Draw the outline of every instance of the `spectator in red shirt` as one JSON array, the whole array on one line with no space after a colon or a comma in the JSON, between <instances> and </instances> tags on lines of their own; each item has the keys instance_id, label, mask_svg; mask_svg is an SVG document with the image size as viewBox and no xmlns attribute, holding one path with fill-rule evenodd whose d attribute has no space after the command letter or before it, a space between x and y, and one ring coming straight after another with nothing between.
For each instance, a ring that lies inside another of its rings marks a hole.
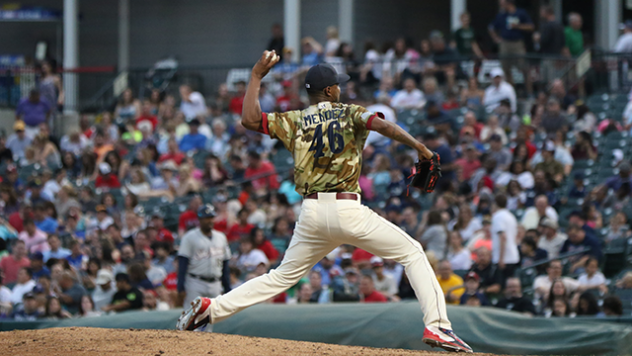
<instances>
[{"instance_id":1,"label":"spectator in red shirt","mask_svg":"<svg viewBox=\"0 0 632 356\"><path fill-rule=\"evenodd\" d=\"M533 157L537 151L537 147L529 140L529 132L527 126L522 126L517 130L515 141L516 145L512 151L514 154L514 160L518 159L525 162ZM526 152L521 152L519 151L526 149Z\"/></svg>"},{"instance_id":2,"label":"spectator in red shirt","mask_svg":"<svg viewBox=\"0 0 632 356\"><path fill-rule=\"evenodd\" d=\"M479 140L481 132L485 124L478 122L476 116L472 111L468 111L464 116L464 124L460 133L462 137L468 130L473 130L475 139Z\"/></svg>"},{"instance_id":3,"label":"spectator in red shirt","mask_svg":"<svg viewBox=\"0 0 632 356\"><path fill-rule=\"evenodd\" d=\"M197 216L197 211L201 205L202 201L201 197L196 195L190 200L189 204L189 208L181 214L179 218L178 231L178 235L181 236L187 231L198 226L199 222Z\"/></svg>"},{"instance_id":4,"label":"spectator in red shirt","mask_svg":"<svg viewBox=\"0 0 632 356\"><path fill-rule=\"evenodd\" d=\"M363 275L360 284L359 289L362 296L361 302L368 303L383 302L387 302L388 300L384 295L377 291L376 291L372 277L367 275Z\"/></svg>"},{"instance_id":5,"label":"spectator in red shirt","mask_svg":"<svg viewBox=\"0 0 632 356\"><path fill-rule=\"evenodd\" d=\"M21 240L15 240L13 247L12 254L4 257L0 262L0 268L4 273L4 284L8 284L15 283L17 280L18 271L22 268L30 267L30 260L26 257L27 251L25 242Z\"/></svg>"},{"instance_id":6,"label":"spectator in red shirt","mask_svg":"<svg viewBox=\"0 0 632 356\"><path fill-rule=\"evenodd\" d=\"M283 95L279 96L276 102L276 111L284 112L292 110L296 110L300 108L300 100L298 96L295 92L292 87L292 82L288 80L282 82L283 90Z\"/></svg>"},{"instance_id":7,"label":"spectator in red shirt","mask_svg":"<svg viewBox=\"0 0 632 356\"><path fill-rule=\"evenodd\" d=\"M240 115L242 114L242 110L246 89L246 84L244 81L240 81L235 84L237 92L235 96L231 99L229 105L229 112Z\"/></svg>"},{"instance_id":8,"label":"spectator in red shirt","mask_svg":"<svg viewBox=\"0 0 632 356\"><path fill-rule=\"evenodd\" d=\"M157 242L164 242L168 243L171 248L174 242L174 238L172 234L169 230L164 227L164 217L162 213L158 211L155 211L152 216L151 223L157 232L156 239Z\"/></svg>"},{"instance_id":9,"label":"spectator in red shirt","mask_svg":"<svg viewBox=\"0 0 632 356\"><path fill-rule=\"evenodd\" d=\"M356 248L353 252L351 258L355 266L356 266L361 269L370 268L370 260L374 255L362 249L358 248Z\"/></svg>"},{"instance_id":10,"label":"spectator in red shirt","mask_svg":"<svg viewBox=\"0 0 632 356\"><path fill-rule=\"evenodd\" d=\"M279 252L266 237L262 229L258 228L253 228L251 231L251 238L256 249L263 251L272 266L276 262L279 256Z\"/></svg>"},{"instance_id":11,"label":"spectator in red shirt","mask_svg":"<svg viewBox=\"0 0 632 356\"><path fill-rule=\"evenodd\" d=\"M120 181L119 181L117 176L113 174L110 166L107 162L103 162L99 164L99 174L96 179L95 184L95 188L108 188L112 189L121 187Z\"/></svg>"},{"instance_id":12,"label":"spectator in red shirt","mask_svg":"<svg viewBox=\"0 0 632 356\"><path fill-rule=\"evenodd\" d=\"M158 160L159 163L165 161L172 160L179 166L184 159L186 155L180 151L177 142L175 138L170 138L168 142L168 152L160 156Z\"/></svg>"},{"instance_id":13,"label":"spectator in red shirt","mask_svg":"<svg viewBox=\"0 0 632 356\"><path fill-rule=\"evenodd\" d=\"M8 221L11 226L16 229L18 233L22 232L24 230L23 221L27 218L32 219L34 215L33 216L33 211L31 205L22 204L19 211L13 213L9 216Z\"/></svg>"},{"instance_id":14,"label":"spectator in red shirt","mask_svg":"<svg viewBox=\"0 0 632 356\"><path fill-rule=\"evenodd\" d=\"M252 184L255 191L263 190L264 191L277 190L281 184L278 181L275 168L271 162L262 160L260 154L254 151L250 151L248 154L248 158L249 164L244 174L244 179L253 179Z\"/></svg>"},{"instance_id":15,"label":"spectator in red shirt","mask_svg":"<svg viewBox=\"0 0 632 356\"><path fill-rule=\"evenodd\" d=\"M464 157L460 158L455 162L458 167L461 167L462 173L462 180L466 181L470 179L476 170L481 167L481 163L478 156L478 152L474 146L470 144L466 148Z\"/></svg>"},{"instance_id":16,"label":"spectator in red shirt","mask_svg":"<svg viewBox=\"0 0 632 356\"><path fill-rule=\"evenodd\" d=\"M228 243L232 242L239 241L243 238L248 237L251 233L255 226L253 224L249 224L247 220L248 220L249 214L246 209L241 209L238 214L238 222L231 227L228 232L227 237Z\"/></svg>"},{"instance_id":17,"label":"spectator in red shirt","mask_svg":"<svg viewBox=\"0 0 632 356\"><path fill-rule=\"evenodd\" d=\"M156 128L158 124L158 120L156 116L152 114L152 105L150 101L146 99L143 103L141 111L141 115L137 118L136 119L136 128L140 129L139 124L144 121L147 121L151 123L152 127L152 133Z\"/></svg>"}]
</instances>

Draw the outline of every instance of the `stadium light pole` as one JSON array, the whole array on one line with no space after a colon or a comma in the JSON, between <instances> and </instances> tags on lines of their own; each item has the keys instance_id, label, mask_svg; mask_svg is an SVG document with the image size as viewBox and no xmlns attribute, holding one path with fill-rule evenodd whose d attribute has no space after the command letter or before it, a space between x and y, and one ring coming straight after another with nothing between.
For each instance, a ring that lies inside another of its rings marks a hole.
<instances>
[{"instance_id":1,"label":"stadium light pole","mask_svg":"<svg viewBox=\"0 0 632 356\"><path fill-rule=\"evenodd\" d=\"M339 35L341 42L354 43L354 35L353 31L354 25L353 15L354 7L354 0L339 0L339 22L338 20Z\"/></svg>"},{"instance_id":2,"label":"stadium light pole","mask_svg":"<svg viewBox=\"0 0 632 356\"><path fill-rule=\"evenodd\" d=\"M301 25L301 19L300 0L284 0L284 30L285 46L290 48L293 50L292 55L292 59L295 63L299 61L299 54L301 51L300 41L301 37L301 33L300 29Z\"/></svg>"},{"instance_id":3,"label":"stadium light pole","mask_svg":"<svg viewBox=\"0 0 632 356\"><path fill-rule=\"evenodd\" d=\"M63 78L63 85L65 94L64 109L64 113L76 113L78 92L77 84L77 74L72 71L78 67L79 63L78 38L78 0L64 0L64 12L63 16L64 40L63 46L64 50L63 59L63 67L65 71Z\"/></svg>"},{"instance_id":4,"label":"stadium light pole","mask_svg":"<svg viewBox=\"0 0 632 356\"><path fill-rule=\"evenodd\" d=\"M118 72L125 71L129 68L129 49L130 27L130 7L129 0L119 0L118 36Z\"/></svg>"},{"instance_id":5,"label":"stadium light pole","mask_svg":"<svg viewBox=\"0 0 632 356\"><path fill-rule=\"evenodd\" d=\"M460 22L460 18L461 14L467 11L467 0L451 0L451 30L456 31L461 26Z\"/></svg>"}]
</instances>

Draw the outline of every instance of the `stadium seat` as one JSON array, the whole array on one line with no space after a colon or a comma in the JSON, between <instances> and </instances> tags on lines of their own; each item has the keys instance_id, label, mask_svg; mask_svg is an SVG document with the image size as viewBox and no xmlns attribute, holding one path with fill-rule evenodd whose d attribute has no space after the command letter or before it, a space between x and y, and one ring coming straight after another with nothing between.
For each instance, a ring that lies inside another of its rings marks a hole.
<instances>
[{"instance_id":1,"label":"stadium seat","mask_svg":"<svg viewBox=\"0 0 632 356\"><path fill-rule=\"evenodd\" d=\"M631 238L619 238L611 241L603 252L604 256L604 261L603 272L607 277L613 276L620 272L624 268L626 267L626 254L628 250L628 244L632 243Z\"/></svg>"}]
</instances>

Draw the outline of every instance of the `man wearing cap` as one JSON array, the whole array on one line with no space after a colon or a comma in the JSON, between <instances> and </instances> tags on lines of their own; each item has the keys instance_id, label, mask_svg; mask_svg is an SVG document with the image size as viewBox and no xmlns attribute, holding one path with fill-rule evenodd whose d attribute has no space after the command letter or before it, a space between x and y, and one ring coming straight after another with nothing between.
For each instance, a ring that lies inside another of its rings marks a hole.
<instances>
[{"instance_id":1,"label":"man wearing cap","mask_svg":"<svg viewBox=\"0 0 632 356\"><path fill-rule=\"evenodd\" d=\"M199 151L204 150L206 145L207 137L200 133L199 134L200 120L196 118L189 121L189 133L183 136L179 143L179 147L180 151L186 153L194 150Z\"/></svg>"},{"instance_id":2,"label":"man wearing cap","mask_svg":"<svg viewBox=\"0 0 632 356\"><path fill-rule=\"evenodd\" d=\"M25 150L31 146L32 140L32 136L26 134L25 129L26 126L24 122L19 120L14 123L13 127L14 133L10 135L7 139L6 143L6 147L10 149L13 154L13 160L17 161L22 158L24 158Z\"/></svg>"},{"instance_id":3,"label":"man wearing cap","mask_svg":"<svg viewBox=\"0 0 632 356\"><path fill-rule=\"evenodd\" d=\"M117 273L115 277L117 291L113 296L109 304L101 308L104 312L116 311L117 312L140 309L143 307L143 293L137 288L132 286L129 275L125 273Z\"/></svg>"},{"instance_id":4,"label":"man wearing cap","mask_svg":"<svg viewBox=\"0 0 632 356\"><path fill-rule=\"evenodd\" d=\"M632 53L632 20L627 20L622 25L621 23L620 28L623 32L617 41L615 46L614 51L618 53Z\"/></svg>"},{"instance_id":5,"label":"man wearing cap","mask_svg":"<svg viewBox=\"0 0 632 356\"><path fill-rule=\"evenodd\" d=\"M112 299L116 291L113 286L114 276L112 272L106 269L100 269L97 273L97 278L95 279L95 283L96 287L92 293L92 297L94 304L94 309L99 310L108 305Z\"/></svg>"},{"instance_id":6,"label":"man wearing cap","mask_svg":"<svg viewBox=\"0 0 632 356\"><path fill-rule=\"evenodd\" d=\"M500 68L493 68L490 72L490 76L492 81L491 85L486 88L485 92L483 105L485 106L487 110L493 110L497 108L502 100L509 100L510 102L512 112L516 112L517 108L517 99L515 89L511 84L504 80L504 71Z\"/></svg>"},{"instance_id":7,"label":"man wearing cap","mask_svg":"<svg viewBox=\"0 0 632 356\"><path fill-rule=\"evenodd\" d=\"M46 275L50 276L50 270L44 265L42 252L39 251L32 254L30 259L31 261L31 267L34 280L38 280L41 276Z\"/></svg>"},{"instance_id":8,"label":"man wearing cap","mask_svg":"<svg viewBox=\"0 0 632 356\"><path fill-rule=\"evenodd\" d=\"M426 101L423 92L417 88L417 84L413 78L404 79L403 88L396 93L391 100L390 105L392 107L399 110L412 109L421 109L426 103Z\"/></svg>"},{"instance_id":9,"label":"man wearing cap","mask_svg":"<svg viewBox=\"0 0 632 356\"><path fill-rule=\"evenodd\" d=\"M468 300L473 296L478 298L481 306L486 306L490 304L485 294L481 292L480 287L480 278L478 274L473 271L469 271L464 278L464 284L465 290L461 296L459 302L460 305L466 305ZM454 289L459 288L458 286Z\"/></svg>"},{"instance_id":10,"label":"man wearing cap","mask_svg":"<svg viewBox=\"0 0 632 356\"><path fill-rule=\"evenodd\" d=\"M386 296L390 300L400 300L396 295L398 292L398 287L395 282L392 276L383 273L384 269L384 264L383 259L377 256L373 256L370 260L371 266L373 273L372 277L373 277L374 286L375 290Z\"/></svg>"},{"instance_id":11,"label":"man wearing cap","mask_svg":"<svg viewBox=\"0 0 632 356\"><path fill-rule=\"evenodd\" d=\"M270 162L263 159L259 153L251 149L248 153L248 166L244 173L244 179L252 179L252 186L257 191L263 191L277 190L280 186L274 165Z\"/></svg>"},{"instance_id":12,"label":"man wearing cap","mask_svg":"<svg viewBox=\"0 0 632 356\"><path fill-rule=\"evenodd\" d=\"M618 191L623 183L628 183L632 185L632 166L627 159L621 162L618 167L620 172L618 174L607 179L604 184L608 189L612 189L614 191Z\"/></svg>"},{"instance_id":13,"label":"man wearing cap","mask_svg":"<svg viewBox=\"0 0 632 356\"><path fill-rule=\"evenodd\" d=\"M120 188L121 184L117 176L113 174L110 165L105 162L100 163L98 168L100 173L97 177L95 181L95 188L109 188L111 189L116 188Z\"/></svg>"},{"instance_id":14,"label":"man wearing cap","mask_svg":"<svg viewBox=\"0 0 632 356\"><path fill-rule=\"evenodd\" d=\"M525 40L528 33L533 31L535 27L531 19L526 11L516 7L516 0L506 0L501 3L502 8L492 23L488 27L489 33L495 43L499 44L499 52L500 56L513 57L526 55ZM513 65L517 66L519 70L523 71L524 60L513 58L507 58L502 61L503 70L507 73L509 81L513 82L512 76L510 70Z\"/></svg>"},{"instance_id":15,"label":"man wearing cap","mask_svg":"<svg viewBox=\"0 0 632 356\"><path fill-rule=\"evenodd\" d=\"M22 302L22 306L16 310L12 313L12 319L16 321L36 321L43 316L38 309L38 303L34 293L32 292L28 292L23 295Z\"/></svg>"},{"instance_id":16,"label":"man wearing cap","mask_svg":"<svg viewBox=\"0 0 632 356\"><path fill-rule=\"evenodd\" d=\"M185 116L187 123L194 119L200 116L206 116L208 112L205 102L204 98L201 93L194 91L189 84L184 84L180 86L179 91L181 98L180 110Z\"/></svg>"},{"instance_id":17,"label":"man wearing cap","mask_svg":"<svg viewBox=\"0 0 632 356\"><path fill-rule=\"evenodd\" d=\"M29 97L21 99L16 108L16 121L22 120L26 126L26 132L33 137L39 133L39 124L47 121L51 113L51 104L40 98L40 93L38 89L32 89L29 93Z\"/></svg>"},{"instance_id":18,"label":"man wearing cap","mask_svg":"<svg viewBox=\"0 0 632 356\"><path fill-rule=\"evenodd\" d=\"M541 219L539 226L542 231L543 235L538 242L538 248L545 250L551 259L557 258L562 247L567 239L567 235L559 231L558 232L559 227L556 220L550 219L548 216Z\"/></svg>"},{"instance_id":19,"label":"man wearing cap","mask_svg":"<svg viewBox=\"0 0 632 356\"><path fill-rule=\"evenodd\" d=\"M332 282L333 300L335 302L351 302L360 301L359 281L360 275L359 271L354 267L348 267L344 269L344 274L335 277Z\"/></svg>"},{"instance_id":20,"label":"man wearing cap","mask_svg":"<svg viewBox=\"0 0 632 356\"><path fill-rule=\"evenodd\" d=\"M182 238L178 254L178 299L177 306L187 306L195 299L199 297L213 298L219 296L222 292L226 293L230 291L230 272L228 263L231 257L231 252L225 235L213 229L214 221L216 214L214 207L210 203L200 207L197 212L199 227L187 232Z\"/></svg>"},{"instance_id":21,"label":"man wearing cap","mask_svg":"<svg viewBox=\"0 0 632 356\"><path fill-rule=\"evenodd\" d=\"M330 64L319 64L310 68L304 78L311 105L306 110L283 113L262 113L258 102L259 88L264 77L280 58L276 54L265 51L254 67L244 101L242 123L245 128L263 133L280 140L294 157L296 191L304 197L300 218L296 225L289 247L280 266L267 273L250 280L226 294L213 299L196 298L191 308L183 313L175 326L180 330L194 330L225 319L246 308L282 293L297 283L315 264L336 247L342 244L350 244L374 253L383 258L393 259L405 266L408 279L418 298L424 315L425 330L422 341L452 351L472 352L471 348L454 334L448 319L442 291L421 245L398 227L361 204L360 189L358 181L362 167L362 150L369 131L374 130L417 151L419 159L430 159L434 153L399 126L382 118L381 114L371 113L361 106L340 104L340 84L349 80L349 75L339 74Z\"/></svg>"},{"instance_id":22,"label":"man wearing cap","mask_svg":"<svg viewBox=\"0 0 632 356\"><path fill-rule=\"evenodd\" d=\"M168 244L168 246L172 246L174 242L174 238L172 234L169 230L164 227L164 215L159 211L155 211L152 215L150 224L154 227L157 231L156 241L160 242L164 242Z\"/></svg>"}]
</instances>

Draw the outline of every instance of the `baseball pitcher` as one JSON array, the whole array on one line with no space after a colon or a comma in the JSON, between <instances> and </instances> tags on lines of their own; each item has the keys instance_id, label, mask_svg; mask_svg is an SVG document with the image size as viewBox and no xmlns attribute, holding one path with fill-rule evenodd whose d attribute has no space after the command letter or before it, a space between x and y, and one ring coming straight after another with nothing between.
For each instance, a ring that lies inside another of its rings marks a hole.
<instances>
[{"instance_id":1,"label":"baseball pitcher","mask_svg":"<svg viewBox=\"0 0 632 356\"><path fill-rule=\"evenodd\" d=\"M280 266L266 274L251 280L228 293L212 299L201 297L194 299L191 308L182 314L175 327L180 330L195 330L209 323L219 322L248 307L271 298L293 286L324 256L341 244L354 245L386 259L392 259L402 264L420 302L426 328L423 337L423 342L451 351L472 352L471 348L454 334L447 316L443 292L420 244L396 226L361 204L358 180L361 170L363 146L370 130L374 131L415 149L422 164L417 165L416 185L431 192L440 173L439 157L395 124L383 119L380 113L373 113L360 106L340 104L340 85L350 78L345 74L338 74L330 64L319 64L309 69L304 82L311 104L306 110L281 113L262 113L258 99L261 80L280 59L274 52L265 51L253 68L243 106L242 124L247 128L280 140L294 156L296 189L304 198L299 218L290 245Z\"/></svg>"}]
</instances>

